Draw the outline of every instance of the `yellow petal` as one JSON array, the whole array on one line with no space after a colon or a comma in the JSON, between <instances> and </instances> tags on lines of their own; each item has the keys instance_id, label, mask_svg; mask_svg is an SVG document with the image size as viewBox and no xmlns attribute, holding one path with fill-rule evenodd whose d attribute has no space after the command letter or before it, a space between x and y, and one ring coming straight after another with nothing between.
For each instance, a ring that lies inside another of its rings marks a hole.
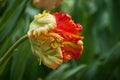
<instances>
[{"instance_id":1,"label":"yellow petal","mask_svg":"<svg viewBox=\"0 0 120 80\"><path fill-rule=\"evenodd\" d=\"M43 64L50 68L55 69L60 66L63 62L63 58L61 48L60 50L60 46L55 47L57 48L52 48L51 46L51 42L52 42L50 38L49 40L49 36L46 40L44 37L44 40L42 39L38 41L36 40L31 40L32 48L33 51L35 56L39 59L40 63L43 62ZM55 44L57 44L56 42Z\"/></svg>"}]
</instances>

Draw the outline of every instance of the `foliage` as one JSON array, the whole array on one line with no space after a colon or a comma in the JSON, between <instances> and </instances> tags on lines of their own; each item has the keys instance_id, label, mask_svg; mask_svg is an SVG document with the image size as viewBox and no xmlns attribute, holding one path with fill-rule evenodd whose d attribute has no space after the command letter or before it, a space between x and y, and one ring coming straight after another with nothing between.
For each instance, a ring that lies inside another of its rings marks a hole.
<instances>
[{"instance_id":1,"label":"foliage","mask_svg":"<svg viewBox=\"0 0 120 80\"><path fill-rule=\"evenodd\" d=\"M59 11L70 14L74 20L74 21L83 25L83 31L82 35L85 37L84 40L84 50L83 54L80 59L76 62L75 63L72 59L69 63L66 63L62 65L56 70L52 70L44 66L42 63L40 66L36 58L32 55L31 48L29 42L30 41L26 41L19 46L14 52L14 55L8 60L0 67L0 80L120 80L120 63L119 65L120 57L120 26L120 9L120 0L63 0L62 4L58 8L53 11L50 12L52 13L58 11ZM33 7L32 2L33 1L27 0L0 0L0 57L2 57L7 50L8 50L11 45L23 35L27 33L29 25L33 18L35 14L36 14L42 11Z\"/></svg>"}]
</instances>

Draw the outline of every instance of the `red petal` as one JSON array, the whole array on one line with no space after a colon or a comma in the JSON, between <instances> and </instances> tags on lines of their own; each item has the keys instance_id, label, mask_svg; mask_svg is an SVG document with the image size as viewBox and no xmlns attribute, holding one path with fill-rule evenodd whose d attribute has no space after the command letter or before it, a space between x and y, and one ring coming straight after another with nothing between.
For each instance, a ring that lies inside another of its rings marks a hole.
<instances>
[{"instance_id":1,"label":"red petal","mask_svg":"<svg viewBox=\"0 0 120 80\"><path fill-rule=\"evenodd\" d=\"M62 45L65 45L62 47L62 51L63 49L64 53L69 54L76 60L81 56L83 48L82 49L82 45L78 45L70 42L64 42L66 43ZM64 55L63 53L63 57L67 57Z\"/></svg>"},{"instance_id":2,"label":"red petal","mask_svg":"<svg viewBox=\"0 0 120 80\"><path fill-rule=\"evenodd\" d=\"M80 34L82 30L82 26L79 24L75 24L74 22L69 15L60 13L54 13L56 14L52 14L55 16L56 20L57 26L55 31L52 31L58 34L62 37L63 37L63 46L61 47L62 51L63 57L64 62L66 62L70 60L72 58L74 58L76 60L81 56L83 48L82 49L83 45L78 45L78 40L82 40L84 38L80 36L79 37L79 32Z\"/></svg>"},{"instance_id":3,"label":"red petal","mask_svg":"<svg viewBox=\"0 0 120 80\"><path fill-rule=\"evenodd\" d=\"M83 37L78 35L72 34L71 33L60 30L55 29L57 30L55 32L59 34L61 36L62 36L64 41L68 41L75 42L75 44L78 40L82 40L83 38Z\"/></svg>"},{"instance_id":4,"label":"red petal","mask_svg":"<svg viewBox=\"0 0 120 80\"><path fill-rule=\"evenodd\" d=\"M65 53L67 52L63 50L65 49L62 49L63 59L64 62L67 62L72 59L72 55L68 53Z\"/></svg>"},{"instance_id":5,"label":"red petal","mask_svg":"<svg viewBox=\"0 0 120 80\"><path fill-rule=\"evenodd\" d=\"M79 24L75 24L74 22L69 15L60 13L54 13L56 14L52 14L56 17L57 26L57 30L58 29L74 34L77 34L77 36L82 29L82 26Z\"/></svg>"},{"instance_id":6,"label":"red petal","mask_svg":"<svg viewBox=\"0 0 120 80\"><path fill-rule=\"evenodd\" d=\"M82 30L82 26L80 24L76 24L76 28L80 33Z\"/></svg>"}]
</instances>

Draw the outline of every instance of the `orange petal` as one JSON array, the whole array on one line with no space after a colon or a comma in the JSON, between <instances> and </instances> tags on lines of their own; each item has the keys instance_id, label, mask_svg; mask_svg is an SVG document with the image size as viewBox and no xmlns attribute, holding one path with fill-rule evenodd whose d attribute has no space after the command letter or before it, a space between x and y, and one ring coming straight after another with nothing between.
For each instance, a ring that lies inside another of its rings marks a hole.
<instances>
[{"instance_id":1,"label":"orange petal","mask_svg":"<svg viewBox=\"0 0 120 80\"><path fill-rule=\"evenodd\" d=\"M83 47L82 43L81 45L70 42L63 42L63 46L62 49L64 52L65 53L69 54L76 60L81 56L83 48ZM66 57L64 54L63 57Z\"/></svg>"},{"instance_id":2,"label":"orange petal","mask_svg":"<svg viewBox=\"0 0 120 80\"><path fill-rule=\"evenodd\" d=\"M55 32L59 34L61 36L62 36L64 41L69 41L77 43L78 40L82 40L84 37L78 35L72 34L68 32L64 32L66 31L56 29L56 31Z\"/></svg>"}]
</instances>

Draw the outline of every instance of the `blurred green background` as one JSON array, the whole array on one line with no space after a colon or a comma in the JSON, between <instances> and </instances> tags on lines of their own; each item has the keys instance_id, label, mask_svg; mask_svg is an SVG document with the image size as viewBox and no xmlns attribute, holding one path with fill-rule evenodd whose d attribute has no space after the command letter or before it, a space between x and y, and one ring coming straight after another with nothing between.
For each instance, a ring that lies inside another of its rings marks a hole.
<instances>
[{"instance_id":1,"label":"blurred green background","mask_svg":"<svg viewBox=\"0 0 120 80\"><path fill-rule=\"evenodd\" d=\"M50 13L52 13L60 11L60 12L67 13L72 16L72 17L76 23L80 23L83 27L83 30L82 35L85 37L83 41L84 41L84 50L83 54L80 59L76 62L73 60L67 63L62 64L57 70L53 70L48 68L42 64L43 65L40 65L35 56L32 55L31 48L28 40L24 42L14 51L14 55L1 66L0 67L0 80L120 80L120 0L63 0L62 4L57 8ZM0 0L0 57L2 57L12 44L22 36L26 34L28 30L30 22L33 20L35 14L37 14L43 11L34 7L33 8L32 0Z\"/></svg>"}]
</instances>

